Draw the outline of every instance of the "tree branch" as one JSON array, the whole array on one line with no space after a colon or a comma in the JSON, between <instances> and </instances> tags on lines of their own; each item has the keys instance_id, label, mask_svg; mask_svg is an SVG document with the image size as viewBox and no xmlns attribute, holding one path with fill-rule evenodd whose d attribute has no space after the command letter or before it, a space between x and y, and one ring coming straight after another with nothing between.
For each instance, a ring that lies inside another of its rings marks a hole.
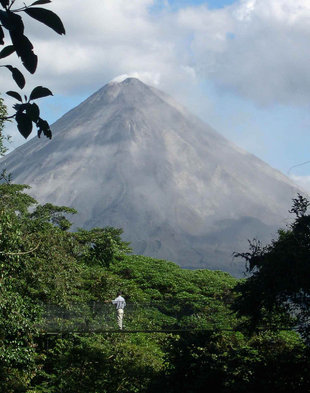
<instances>
[{"instance_id":1,"label":"tree branch","mask_svg":"<svg viewBox=\"0 0 310 393\"><path fill-rule=\"evenodd\" d=\"M40 246L41 242L39 242L34 248L28 251L22 252L11 253L9 252L0 252L1 255L10 255L8 256L15 255L25 255L33 252L34 251Z\"/></svg>"}]
</instances>

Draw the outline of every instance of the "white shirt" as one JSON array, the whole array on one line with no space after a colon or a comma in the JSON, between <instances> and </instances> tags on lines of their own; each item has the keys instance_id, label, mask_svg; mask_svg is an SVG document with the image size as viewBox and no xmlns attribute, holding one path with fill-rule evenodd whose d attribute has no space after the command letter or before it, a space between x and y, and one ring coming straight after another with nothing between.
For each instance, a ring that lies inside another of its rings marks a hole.
<instances>
[{"instance_id":1,"label":"white shirt","mask_svg":"<svg viewBox=\"0 0 310 393\"><path fill-rule=\"evenodd\" d=\"M111 301L113 302L111 303L116 304L116 309L124 309L126 305L125 299L121 296L119 296L115 299Z\"/></svg>"}]
</instances>

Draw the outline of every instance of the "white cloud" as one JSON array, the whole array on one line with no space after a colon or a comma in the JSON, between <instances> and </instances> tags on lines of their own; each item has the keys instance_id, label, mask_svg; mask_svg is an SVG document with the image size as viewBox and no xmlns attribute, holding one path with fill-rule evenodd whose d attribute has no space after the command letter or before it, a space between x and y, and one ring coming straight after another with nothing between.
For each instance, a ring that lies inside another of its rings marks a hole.
<instances>
[{"instance_id":1,"label":"white cloud","mask_svg":"<svg viewBox=\"0 0 310 393\"><path fill-rule=\"evenodd\" d=\"M290 178L298 185L303 189L301 190L303 190L310 195L310 176L308 175L303 176L295 175L291 175Z\"/></svg>"},{"instance_id":2,"label":"white cloud","mask_svg":"<svg viewBox=\"0 0 310 393\"><path fill-rule=\"evenodd\" d=\"M241 0L221 9L208 9L207 5L189 6L173 12L166 4L161 12L154 13L150 11L156 0L58 0L54 0L48 7L60 16L66 28L67 34L61 37L46 27L27 17L26 31L33 42L39 58L38 72L33 76L27 75L26 93L37 84L48 86L56 94L66 95L91 93L118 75L138 73L145 82L155 84L178 97L190 96L189 101L193 102L196 88L201 80L205 79L221 89L232 91L261 105L280 103L304 104L310 102L310 48L309 44L310 24L310 3L306 0ZM2 91L16 89L5 71L0 74ZM197 99L197 106L201 105L201 94Z\"/></svg>"},{"instance_id":3,"label":"white cloud","mask_svg":"<svg viewBox=\"0 0 310 393\"><path fill-rule=\"evenodd\" d=\"M310 32L310 4L305 0L244 0L220 10L210 11L203 7L199 9L185 9L180 12L179 25L187 28L193 35L191 46L195 68L206 77L214 81L221 87L233 91L262 105L267 105L275 103L303 104L309 102L310 82L309 63L310 65L310 48L308 44L308 39Z\"/></svg>"},{"instance_id":4,"label":"white cloud","mask_svg":"<svg viewBox=\"0 0 310 393\"><path fill-rule=\"evenodd\" d=\"M67 37L56 37L47 29L37 45L40 58L40 77L52 83L64 92L79 88L97 87L116 75L134 72L138 70L146 74L161 74L160 81L162 85L172 89L183 79L185 84L192 82L198 77L210 79L222 88L231 90L262 105L277 103L303 104L309 102L310 82L310 48L308 43L310 31L310 3L306 0L242 0L222 9L212 10L203 5L198 7L190 6L172 13L168 6L161 14L151 14L150 7L156 0L93 0L61 1L53 1L51 8L61 16L67 29ZM186 71L193 70L191 75Z\"/></svg>"},{"instance_id":5,"label":"white cloud","mask_svg":"<svg viewBox=\"0 0 310 393\"><path fill-rule=\"evenodd\" d=\"M110 82L115 82L119 83L123 81L128 78L136 78L147 84L155 86L159 84L160 76L161 75L157 73L143 72L131 72L131 73L119 75L112 79Z\"/></svg>"}]
</instances>

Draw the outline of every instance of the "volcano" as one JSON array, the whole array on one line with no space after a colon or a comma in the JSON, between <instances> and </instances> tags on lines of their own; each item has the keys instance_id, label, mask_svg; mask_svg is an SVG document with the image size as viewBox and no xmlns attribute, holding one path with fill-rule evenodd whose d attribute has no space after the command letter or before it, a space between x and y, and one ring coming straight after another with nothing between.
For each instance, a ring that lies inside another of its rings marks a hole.
<instances>
[{"instance_id":1,"label":"volcano","mask_svg":"<svg viewBox=\"0 0 310 393\"><path fill-rule=\"evenodd\" d=\"M248 239L257 238L267 242L275 235L277 228L285 226L292 198L300 191L288 178L259 159L234 145L163 92L134 78L129 78L121 82L112 82L106 85L62 117L52 125L53 140L33 139L16 149L1 160L1 166L12 174L14 182L30 185L32 195L41 203L50 203L75 207L79 212L73 219L74 227L90 228L95 227L112 226L124 229L124 239L130 241L135 253L170 260L186 268L205 268L223 270L239 276L244 265L233 260L232 253L247 250Z\"/></svg>"}]
</instances>

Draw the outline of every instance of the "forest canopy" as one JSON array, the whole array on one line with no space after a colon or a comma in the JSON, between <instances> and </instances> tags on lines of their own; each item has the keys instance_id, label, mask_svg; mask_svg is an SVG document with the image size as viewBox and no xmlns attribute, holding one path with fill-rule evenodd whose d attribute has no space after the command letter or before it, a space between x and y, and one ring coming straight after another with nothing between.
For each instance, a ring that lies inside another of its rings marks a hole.
<instances>
[{"instance_id":1,"label":"forest canopy","mask_svg":"<svg viewBox=\"0 0 310 393\"><path fill-rule=\"evenodd\" d=\"M309 347L301 335L293 329L289 319L284 327L281 310L275 310L272 323L250 330L251 316L237 313L234 307L239 304L242 288L249 280L238 280L223 272L204 270L185 270L171 262L130 254L130 245L122 239L122 230L114 228L98 228L70 231L70 215L75 213L74 209L48 204L40 205L27 193L28 187L4 181L0 186L0 346L0 392L58 392L63 391L75 393L84 392L201 392L201 386L208 386L210 391L223 392L297 392L309 390ZM120 289L127 302L124 319L124 331L118 331L115 310L111 301ZM282 325L275 326L274 320L281 318Z\"/></svg>"}]
</instances>

